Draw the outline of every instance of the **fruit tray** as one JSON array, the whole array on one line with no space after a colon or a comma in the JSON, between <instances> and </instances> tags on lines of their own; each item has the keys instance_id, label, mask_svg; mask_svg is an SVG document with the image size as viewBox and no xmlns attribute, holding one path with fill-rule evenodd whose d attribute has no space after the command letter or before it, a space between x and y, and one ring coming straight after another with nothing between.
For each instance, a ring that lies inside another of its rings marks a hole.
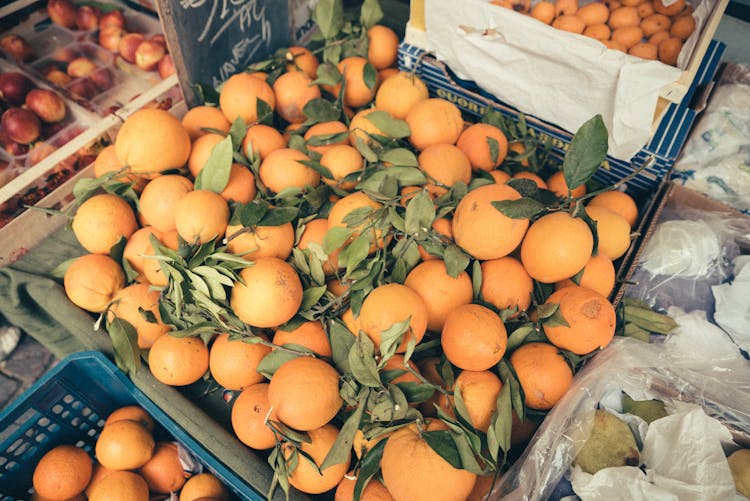
<instances>
[{"instance_id":1,"label":"fruit tray","mask_svg":"<svg viewBox=\"0 0 750 501\"><path fill-rule=\"evenodd\" d=\"M47 2L40 1L33 4L34 10L27 14L26 10L16 12L10 19L3 22L3 35L15 35L27 41L31 52L22 57L4 50L4 56L30 72L38 78L50 82L70 99L93 112L105 116L118 109L162 80L153 61L143 58L136 65L135 52L138 44L144 40L156 40L165 47L158 18L152 15L134 10L125 3L114 1L98 4L104 13L118 10L122 12L123 29L111 31L99 30L94 23L92 30L67 28L53 22L48 13ZM119 44L126 38L130 43Z\"/></svg>"},{"instance_id":2,"label":"fruit tray","mask_svg":"<svg viewBox=\"0 0 750 501\"><path fill-rule=\"evenodd\" d=\"M157 422L156 440L176 440L194 456L205 469L217 476L238 499L250 500L263 499L241 479L207 451L147 397L113 364L102 353L90 351L73 354L62 360L0 414L0 501L15 501L29 498L31 482L34 466L45 452L55 446L63 444L74 444L90 453L108 414L119 407L137 404L144 408Z\"/></svg>"}]
</instances>

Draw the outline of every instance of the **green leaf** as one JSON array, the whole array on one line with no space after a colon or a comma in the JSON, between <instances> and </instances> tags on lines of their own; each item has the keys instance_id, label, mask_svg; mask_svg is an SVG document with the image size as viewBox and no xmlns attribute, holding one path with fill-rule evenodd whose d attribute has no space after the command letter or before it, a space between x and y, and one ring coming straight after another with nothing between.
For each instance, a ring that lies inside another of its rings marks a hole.
<instances>
[{"instance_id":1,"label":"green leaf","mask_svg":"<svg viewBox=\"0 0 750 501\"><path fill-rule=\"evenodd\" d=\"M496 400L496 414L493 420L493 424L496 440L501 450L506 453L510 450L511 446L512 416L511 387L513 385L504 384Z\"/></svg>"},{"instance_id":2,"label":"green leaf","mask_svg":"<svg viewBox=\"0 0 750 501\"><path fill-rule=\"evenodd\" d=\"M393 149L387 149L379 155L379 159L383 162L392 164L392 166L413 167L419 167L417 156L411 151L405 148L395 148Z\"/></svg>"},{"instance_id":3,"label":"green leaf","mask_svg":"<svg viewBox=\"0 0 750 501\"><path fill-rule=\"evenodd\" d=\"M437 431L427 431L422 433L422 437L432 449L452 466L458 469L464 468L455 442L450 432L445 430L439 430Z\"/></svg>"},{"instance_id":4,"label":"green leaf","mask_svg":"<svg viewBox=\"0 0 750 501\"><path fill-rule=\"evenodd\" d=\"M546 206L536 200L529 198L519 198L521 199L512 200L492 201L491 205L507 217L514 219L532 219L546 210L547 210Z\"/></svg>"},{"instance_id":5,"label":"green leaf","mask_svg":"<svg viewBox=\"0 0 750 501\"><path fill-rule=\"evenodd\" d=\"M597 114L582 125L576 132L571 141L563 162L563 171L566 184L571 191L588 181L598 169L606 158L608 146L608 132L601 116Z\"/></svg>"},{"instance_id":6,"label":"green leaf","mask_svg":"<svg viewBox=\"0 0 750 501\"><path fill-rule=\"evenodd\" d=\"M411 315L402 321L394 323L388 328L381 331L381 339L380 350L383 360L387 360L393 356L400 345L403 339L404 334L408 332L411 319ZM410 332L409 336L414 336Z\"/></svg>"},{"instance_id":7,"label":"green leaf","mask_svg":"<svg viewBox=\"0 0 750 501\"><path fill-rule=\"evenodd\" d=\"M225 188L227 184L232 166L233 154L232 137L228 136L214 146L206 163L196 178L195 185L195 190L208 190L217 193L221 193Z\"/></svg>"},{"instance_id":8,"label":"green leaf","mask_svg":"<svg viewBox=\"0 0 750 501\"><path fill-rule=\"evenodd\" d=\"M456 245L450 245L445 248L444 255L444 259L446 266L446 270L449 276L455 278L468 267L470 260L468 256Z\"/></svg>"},{"instance_id":9,"label":"green leaf","mask_svg":"<svg viewBox=\"0 0 750 501\"><path fill-rule=\"evenodd\" d=\"M463 469L479 475L485 473L483 469L479 464L476 458L476 455L479 451L472 444L471 440L474 439L475 441L479 438L474 434L465 430L461 433L451 432L451 434L456 445L456 449L460 458Z\"/></svg>"},{"instance_id":10,"label":"green leaf","mask_svg":"<svg viewBox=\"0 0 750 501\"><path fill-rule=\"evenodd\" d=\"M435 207L433 202L427 191L423 189L416 194L409 202L406 207L405 216L405 230L407 234L415 236L419 233L429 231L436 215Z\"/></svg>"},{"instance_id":11,"label":"green leaf","mask_svg":"<svg viewBox=\"0 0 750 501\"><path fill-rule=\"evenodd\" d=\"M343 26L343 4L342 0L319 0L312 14L312 18L318 26L322 35L327 39L332 39L336 37Z\"/></svg>"},{"instance_id":12,"label":"green leaf","mask_svg":"<svg viewBox=\"0 0 750 501\"><path fill-rule=\"evenodd\" d=\"M393 138L403 138L408 137L411 133L409 126L404 120L394 118L384 110L369 113L365 118L375 125L384 135ZM365 67L365 77L367 77L367 70L369 63Z\"/></svg>"},{"instance_id":13,"label":"green leaf","mask_svg":"<svg viewBox=\"0 0 750 501\"><path fill-rule=\"evenodd\" d=\"M319 173L323 177L329 179L334 179L334 176L328 168L317 161L313 160L302 160L298 162L301 163L307 167L312 169Z\"/></svg>"},{"instance_id":14,"label":"green leaf","mask_svg":"<svg viewBox=\"0 0 750 501\"><path fill-rule=\"evenodd\" d=\"M303 108L303 112L308 119L316 123L321 122L337 121L340 118L341 112L334 104L322 98L315 98L315 99L308 101Z\"/></svg>"},{"instance_id":15,"label":"green leaf","mask_svg":"<svg viewBox=\"0 0 750 501\"><path fill-rule=\"evenodd\" d=\"M360 392L358 398L358 405L354 413L351 414L340 430L334 443L319 468L323 470L331 466L348 462L352 447L355 434L361 422L370 391L368 388L363 388Z\"/></svg>"},{"instance_id":16,"label":"green leaf","mask_svg":"<svg viewBox=\"0 0 750 501\"><path fill-rule=\"evenodd\" d=\"M365 28L369 28L378 23L383 17L383 13L378 0L364 0L361 8L360 17L360 22Z\"/></svg>"},{"instance_id":17,"label":"green leaf","mask_svg":"<svg viewBox=\"0 0 750 501\"><path fill-rule=\"evenodd\" d=\"M308 310L314 306L326 292L326 285L320 285L322 286L312 287L303 290L303 298L302 303L300 307L300 311L304 311Z\"/></svg>"},{"instance_id":18,"label":"green leaf","mask_svg":"<svg viewBox=\"0 0 750 501\"><path fill-rule=\"evenodd\" d=\"M299 209L296 207L276 207L268 210L257 224L259 226L280 226L288 223L294 220L299 213Z\"/></svg>"},{"instance_id":19,"label":"green leaf","mask_svg":"<svg viewBox=\"0 0 750 501\"><path fill-rule=\"evenodd\" d=\"M524 340L534 331L534 327L532 325L526 324L519 327L512 332L508 339L507 348L509 352L514 350L518 347L523 344Z\"/></svg>"},{"instance_id":20,"label":"green leaf","mask_svg":"<svg viewBox=\"0 0 750 501\"><path fill-rule=\"evenodd\" d=\"M342 80L342 76L336 65L331 62L323 62L318 66L317 73L317 79L313 81L314 84L321 85L327 85L334 86ZM315 103L314 107L323 107L326 109L325 113L328 113L331 108L337 110L338 114L333 120L337 120L340 116L340 110L331 102L330 106L322 103ZM311 101L312 102L317 102L317 98ZM310 117L307 112L305 112L306 116ZM317 120L320 121L331 121L329 120ZM306 111L304 107L302 111Z\"/></svg>"},{"instance_id":21,"label":"green leaf","mask_svg":"<svg viewBox=\"0 0 750 501\"><path fill-rule=\"evenodd\" d=\"M257 123L266 125L273 126L273 119L274 115L273 110L268 103L259 98L256 101L257 117Z\"/></svg>"},{"instance_id":22,"label":"green leaf","mask_svg":"<svg viewBox=\"0 0 750 501\"><path fill-rule=\"evenodd\" d=\"M523 390L520 385L511 364L506 359L502 359L497 365L498 371L504 386L508 386L509 388L512 407L521 421L525 420L525 410Z\"/></svg>"},{"instance_id":23,"label":"green leaf","mask_svg":"<svg viewBox=\"0 0 750 501\"><path fill-rule=\"evenodd\" d=\"M356 500L360 499L362 492L371 478L380 470L380 464L385 446L389 438L387 438L377 442L371 449L364 454L361 461L359 474L355 485L353 499Z\"/></svg>"},{"instance_id":24,"label":"green leaf","mask_svg":"<svg viewBox=\"0 0 750 501\"><path fill-rule=\"evenodd\" d=\"M256 371L269 379L271 379L280 366L288 361L300 357L301 355L289 350L275 349L265 356L264 356L258 365Z\"/></svg>"},{"instance_id":25,"label":"green leaf","mask_svg":"<svg viewBox=\"0 0 750 501\"><path fill-rule=\"evenodd\" d=\"M244 139L247 133L248 126L242 118L238 116L235 120L230 126L229 135L232 141L232 147L233 151L237 151L240 149Z\"/></svg>"},{"instance_id":26,"label":"green leaf","mask_svg":"<svg viewBox=\"0 0 750 501\"><path fill-rule=\"evenodd\" d=\"M455 386L453 393L453 400L454 406L456 410L457 417L461 419L465 425L472 426L471 418L464 402L459 386Z\"/></svg>"},{"instance_id":27,"label":"green leaf","mask_svg":"<svg viewBox=\"0 0 750 501\"><path fill-rule=\"evenodd\" d=\"M425 401L432 397L436 391L434 387L430 385L418 383L411 381L403 382L396 383L406 397L409 403L420 403Z\"/></svg>"},{"instance_id":28,"label":"green leaf","mask_svg":"<svg viewBox=\"0 0 750 501\"><path fill-rule=\"evenodd\" d=\"M478 259L472 262L472 274L471 272L473 297L475 298L479 298L481 290L482 280L482 272L481 263Z\"/></svg>"},{"instance_id":29,"label":"green leaf","mask_svg":"<svg viewBox=\"0 0 750 501\"><path fill-rule=\"evenodd\" d=\"M348 329L338 320L334 320L329 323L328 332L331 344L333 361L337 368L342 373L351 373L348 357L350 352L357 338L355 337L356 333L350 333Z\"/></svg>"},{"instance_id":30,"label":"green leaf","mask_svg":"<svg viewBox=\"0 0 750 501\"><path fill-rule=\"evenodd\" d=\"M363 80L367 88L370 90L374 89L377 82L377 70L373 67L371 63L367 62L363 68ZM385 129L379 129L382 131L385 133ZM390 136L393 137L398 137L396 136Z\"/></svg>"},{"instance_id":31,"label":"green leaf","mask_svg":"<svg viewBox=\"0 0 750 501\"><path fill-rule=\"evenodd\" d=\"M340 252L338 259L340 266L345 266L348 274L358 265L368 257L371 241L371 236L372 232L368 230L360 235Z\"/></svg>"},{"instance_id":32,"label":"green leaf","mask_svg":"<svg viewBox=\"0 0 750 501\"><path fill-rule=\"evenodd\" d=\"M57 279L63 279L66 272L68 268L77 258L70 258L58 264L52 271L48 272L50 276Z\"/></svg>"},{"instance_id":33,"label":"green leaf","mask_svg":"<svg viewBox=\"0 0 750 501\"><path fill-rule=\"evenodd\" d=\"M337 45L329 44L324 47L323 53L323 62L329 63L338 64L341 60L343 49L342 45ZM342 103L344 94L342 91L337 100L338 105Z\"/></svg>"},{"instance_id":34,"label":"green leaf","mask_svg":"<svg viewBox=\"0 0 750 501\"><path fill-rule=\"evenodd\" d=\"M324 251L329 255L338 249L351 237L353 230L345 227L335 226L336 227L329 228L324 237L322 246Z\"/></svg>"},{"instance_id":35,"label":"green leaf","mask_svg":"<svg viewBox=\"0 0 750 501\"><path fill-rule=\"evenodd\" d=\"M138 336L136 331L132 324L125 320L115 317L112 321L107 323L107 330L110 336L113 346L116 364L124 373L136 373L140 368L141 359L137 340Z\"/></svg>"},{"instance_id":36,"label":"green leaf","mask_svg":"<svg viewBox=\"0 0 750 501\"><path fill-rule=\"evenodd\" d=\"M570 327L569 323L567 322L559 308L557 308L551 316L542 320L542 322L545 326L554 327L559 327L557 326L566 327Z\"/></svg>"},{"instance_id":37,"label":"green leaf","mask_svg":"<svg viewBox=\"0 0 750 501\"><path fill-rule=\"evenodd\" d=\"M380 387L382 386L374 357L374 344L366 334L358 335L349 352L348 356L348 360L351 371L357 381L366 386L373 387Z\"/></svg>"},{"instance_id":38,"label":"green leaf","mask_svg":"<svg viewBox=\"0 0 750 501\"><path fill-rule=\"evenodd\" d=\"M239 204L237 205L230 221L230 224L235 225L240 224L244 227L249 228L258 224L269 209L269 203L263 200L257 199L245 204Z\"/></svg>"}]
</instances>

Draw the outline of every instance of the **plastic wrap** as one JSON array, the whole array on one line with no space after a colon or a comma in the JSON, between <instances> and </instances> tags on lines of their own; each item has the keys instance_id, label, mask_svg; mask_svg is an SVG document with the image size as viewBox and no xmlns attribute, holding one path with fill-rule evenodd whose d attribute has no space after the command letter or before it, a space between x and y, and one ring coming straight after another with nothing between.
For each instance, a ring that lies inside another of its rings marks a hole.
<instances>
[{"instance_id":1,"label":"plastic wrap","mask_svg":"<svg viewBox=\"0 0 750 501\"><path fill-rule=\"evenodd\" d=\"M614 393L625 391L635 400L656 399L663 401L669 414L679 409L681 401L699 405L707 416L718 420L729 432L733 440L733 447L750 447L750 372L747 361L737 355L717 362L707 357L686 358L667 344L649 344L626 338L616 338L610 346L592 359L576 377L571 388L546 417L523 454L510 468L495 487L491 499L536 500L549 499L569 468L591 431L593 414L603 400Z\"/></svg>"},{"instance_id":2,"label":"plastic wrap","mask_svg":"<svg viewBox=\"0 0 750 501\"><path fill-rule=\"evenodd\" d=\"M682 155L674 165L675 175L684 185L742 211L750 213L750 66L739 64L729 64L712 96L708 106L685 146Z\"/></svg>"}]
</instances>

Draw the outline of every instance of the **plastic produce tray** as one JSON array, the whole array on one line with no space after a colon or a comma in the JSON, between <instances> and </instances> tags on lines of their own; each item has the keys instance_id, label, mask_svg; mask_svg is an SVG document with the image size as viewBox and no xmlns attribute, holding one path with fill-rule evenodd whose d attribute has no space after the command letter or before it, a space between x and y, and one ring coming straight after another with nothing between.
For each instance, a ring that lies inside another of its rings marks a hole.
<instances>
[{"instance_id":1,"label":"plastic produce tray","mask_svg":"<svg viewBox=\"0 0 750 501\"><path fill-rule=\"evenodd\" d=\"M175 440L193 454L209 472L217 476L237 499L260 500L265 499L207 451L139 390L124 374L100 352L86 351L67 356L0 414L0 501L29 500L34 466L49 449L62 444L74 444L92 454L96 440L107 416L114 410L125 405L139 404L153 417L157 425L155 432L155 440Z\"/></svg>"}]
</instances>

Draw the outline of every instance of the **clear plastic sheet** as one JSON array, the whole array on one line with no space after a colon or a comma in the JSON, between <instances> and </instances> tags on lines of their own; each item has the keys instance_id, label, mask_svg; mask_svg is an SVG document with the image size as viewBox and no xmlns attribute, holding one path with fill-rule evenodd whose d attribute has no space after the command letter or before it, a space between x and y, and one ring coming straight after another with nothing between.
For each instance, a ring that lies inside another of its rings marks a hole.
<instances>
[{"instance_id":1,"label":"clear plastic sheet","mask_svg":"<svg viewBox=\"0 0 750 501\"><path fill-rule=\"evenodd\" d=\"M568 471L576 455L590 434L593 414L603 399L614 392L625 391L635 400L656 399L665 402L668 413L680 408L681 401L699 405L708 416L721 422L732 436L733 443L730 447L750 447L750 372L747 361L740 357L728 358L718 363L708 358L686 358L667 345L643 343L629 338L616 338L610 346L592 359L576 377L572 387L547 416L522 455L505 474L493 491L491 499L524 500L545 500L550 498L555 488Z\"/></svg>"}]
</instances>

